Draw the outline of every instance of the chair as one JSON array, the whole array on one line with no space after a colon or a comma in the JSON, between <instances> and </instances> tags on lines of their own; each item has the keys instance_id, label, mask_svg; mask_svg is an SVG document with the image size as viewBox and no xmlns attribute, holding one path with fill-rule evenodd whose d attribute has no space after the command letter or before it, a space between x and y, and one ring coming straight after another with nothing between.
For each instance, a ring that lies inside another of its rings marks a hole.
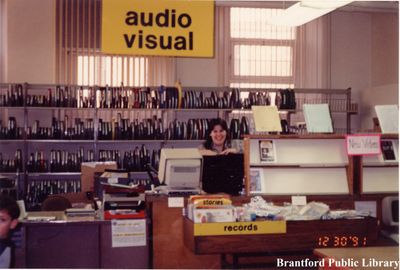
<instances>
[{"instance_id":1,"label":"chair","mask_svg":"<svg viewBox=\"0 0 400 270\"><path fill-rule=\"evenodd\" d=\"M72 205L70 201L66 198L62 196L54 195L55 196L50 196L43 201L41 209L43 211L63 211L67 209L72 207Z\"/></svg>"}]
</instances>

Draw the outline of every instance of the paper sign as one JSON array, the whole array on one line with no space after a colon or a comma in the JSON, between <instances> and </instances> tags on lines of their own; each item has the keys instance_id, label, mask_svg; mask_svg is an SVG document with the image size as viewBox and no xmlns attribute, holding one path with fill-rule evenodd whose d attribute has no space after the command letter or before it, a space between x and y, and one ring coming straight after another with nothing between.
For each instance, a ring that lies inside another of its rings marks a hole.
<instances>
[{"instance_id":1,"label":"paper sign","mask_svg":"<svg viewBox=\"0 0 400 270\"><path fill-rule=\"evenodd\" d=\"M333 133L332 120L330 114L329 108L328 104L303 104L304 117L306 122L307 131L310 133Z\"/></svg>"},{"instance_id":2,"label":"paper sign","mask_svg":"<svg viewBox=\"0 0 400 270\"><path fill-rule=\"evenodd\" d=\"M357 135L347 135L346 137L346 141L347 151L348 155L376 155L381 154L380 139L380 134L363 135L359 135L355 134Z\"/></svg>"},{"instance_id":3,"label":"paper sign","mask_svg":"<svg viewBox=\"0 0 400 270\"><path fill-rule=\"evenodd\" d=\"M399 110L398 105L377 105L376 104L375 109L379 122L381 128L382 134L393 133L398 133L399 127L398 125L399 121Z\"/></svg>"},{"instance_id":4,"label":"paper sign","mask_svg":"<svg viewBox=\"0 0 400 270\"><path fill-rule=\"evenodd\" d=\"M274 132L278 131L281 132L282 128L280 123L280 119L278 110L276 106L252 106L252 110L255 124L255 128L257 132Z\"/></svg>"},{"instance_id":5,"label":"paper sign","mask_svg":"<svg viewBox=\"0 0 400 270\"><path fill-rule=\"evenodd\" d=\"M102 52L114 54L147 55L198 57L213 57L214 51L214 1L210 0L206 1L176 0L102 0L102 32L101 36Z\"/></svg>"},{"instance_id":6,"label":"paper sign","mask_svg":"<svg viewBox=\"0 0 400 270\"><path fill-rule=\"evenodd\" d=\"M116 178L110 177L112 178L108 178L107 182L111 184L115 184L118 183L118 178Z\"/></svg>"},{"instance_id":7,"label":"paper sign","mask_svg":"<svg viewBox=\"0 0 400 270\"><path fill-rule=\"evenodd\" d=\"M281 220L279 221L266 221L244 222L221 222L199 223L194 223L194 230L193 234L196 236L219 235L238 235L261 234L273 234L286 233L287 230L286 221Z\"/></svg>"},{"instance_id":8,"label":"paper sign","mask_svg":"<svg viewBox=\"0 0 400 270\"><path fill-rule=\"evenodd\" d=\"M179 208L184 207L184 198L182 197L169 197L168 200L168 207L171 208Z\"/></svg>"},{"instance_id":9,"label":"paper sign","mask_svg":"<svg viewBox=\"0 0 400 270\"><path fill-rule=\"evenodd\" d=\"M112 226L111 230L112 230L112 248L119 247L146 246L146 219L126 219L124 220L112 220L111 222Z\"/></svg>"},{"instance_id":10,"label":"paper sign","mask_svg":"<svg viewBox=\"0 0 400 270\"><path fill-rule=\"evenodd\" d=\"M307 201L306 196L291 196L292 205L298 205L303 206L307 204Z\"/></svg>"},{"instance_id":11,"label":"paper sign","mask_svg":"<svg viewBox=\"0 0 400 270\"><path fill-rule=\"evenodd\" d=\"M364 214L367 214L372 217L377 217L377 206L376 201L356 201L354 202L355 206L355 210Z\"/></svg>"}]
</instances>

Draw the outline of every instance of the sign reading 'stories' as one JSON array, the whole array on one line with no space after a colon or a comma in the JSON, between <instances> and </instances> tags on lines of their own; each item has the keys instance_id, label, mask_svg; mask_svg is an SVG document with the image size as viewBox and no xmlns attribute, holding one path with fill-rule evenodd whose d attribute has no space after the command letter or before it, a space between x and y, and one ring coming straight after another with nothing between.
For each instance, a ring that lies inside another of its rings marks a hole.
<instances>
[{"instance_id":1,"label":"sign reading 'stories'","mask_svg":"<svg viewBox=\"0 0 400 270\"><path fill-rule=\"evenodd\" d=\"M214 0L139 0L102 0L102 52L116 54L147 55L174 56L199 57L213 57L214 39Z\"/></svg>"}]
</instances>

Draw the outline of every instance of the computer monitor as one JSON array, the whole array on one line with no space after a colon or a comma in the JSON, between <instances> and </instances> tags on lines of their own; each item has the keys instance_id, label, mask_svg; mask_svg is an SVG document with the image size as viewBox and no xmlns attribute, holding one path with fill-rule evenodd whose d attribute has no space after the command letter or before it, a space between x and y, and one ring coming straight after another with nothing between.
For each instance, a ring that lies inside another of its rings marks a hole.
<instances>
[{"instance_id":1,"label":"computer monitor","mask_svg":"<svg viewBox=\"0 0 400 270\"><path fill-rule=\"evenodd\" d=\"M241 192L243 188L244 170L244 163L243 154L229 154L227 155L207 156L203 156L202 184L202 188L205 192L210 193L217 193L221 192L226 193L232 195L237 195Z\"/></svg>"},{"instance_id":2,"label":"computer monitor","mask_svg":"<svg viewBox=\"0 0 400 270\"><path fill-rule=\"evenodd\" d=\"M202 157L197 148L173 148L175 149L162 148L160 155L160 162L158 174L159 181L167 186L169 191L200 190L200 182L202 162Z\"/></svg>"},{"instance_id":3,"label":"computer monitor","mask_svg":"<svg viewBox=\"0 0 400 270\"><path fill-rule=\"evenodd\" d=\"M399 198L396 196L386 196L382 201L382 220L385 225L390 226L398 226L399 224Z\"/></svg>"}]
</instances>

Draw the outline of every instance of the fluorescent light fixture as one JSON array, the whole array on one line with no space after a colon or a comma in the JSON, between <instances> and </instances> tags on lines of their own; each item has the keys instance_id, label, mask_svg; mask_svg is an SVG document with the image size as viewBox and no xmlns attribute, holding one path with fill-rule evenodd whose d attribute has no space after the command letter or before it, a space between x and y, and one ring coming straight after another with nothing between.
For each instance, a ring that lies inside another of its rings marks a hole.
<instances>
[{"instance_id":1,"label":"fluorescent light fixture","mask_svg":"<svg viewBox=\"0 0 400 270\"><path fill-rule=\"evenodd\" d=\"M344 6L348 4L353 1L329 0L320 0L310 1L308 0L299 2L291 6L285 10L279 15L275 16L269 20L268 20L270 24L276 25L289 26L293 27L295 26L299 26L313 20L330 12L340 7Z\"/></svg>"}]
</instances>

